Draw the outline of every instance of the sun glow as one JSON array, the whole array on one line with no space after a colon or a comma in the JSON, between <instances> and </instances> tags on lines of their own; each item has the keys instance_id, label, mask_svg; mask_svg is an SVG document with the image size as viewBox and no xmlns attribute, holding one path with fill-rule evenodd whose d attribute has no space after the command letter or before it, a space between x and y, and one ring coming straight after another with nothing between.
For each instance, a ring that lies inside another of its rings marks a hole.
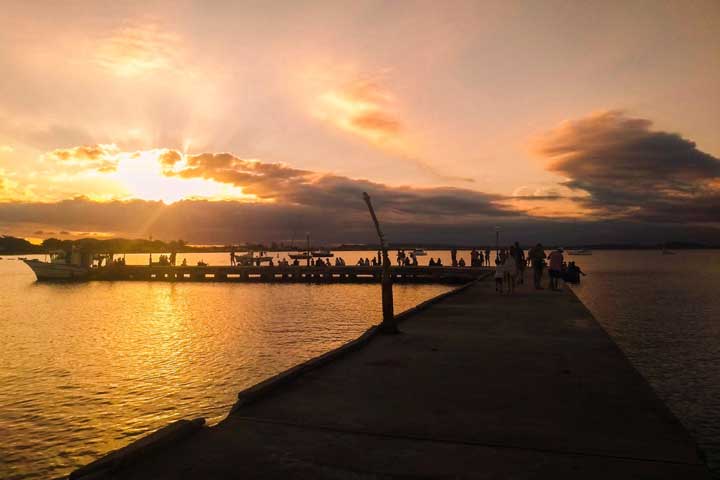
<instances>
[{"instance_id":1,"label":"sun glow","mask_svg":"<svg viewBox=\"0 0 720 480\"><path fill-rule=\"evenodd\" d=\"M184 199L201 198L213 200L234 199L251 199L255 197L243 193L240 187L200 178L187 179L179 177L168 176L164 174L159 158L163 150L150 150L123 154L126 158L121 158L116 171L107 175L114 180L125 190L128 197L160 201L171 203Z\"/></svg>"}]
</instances>

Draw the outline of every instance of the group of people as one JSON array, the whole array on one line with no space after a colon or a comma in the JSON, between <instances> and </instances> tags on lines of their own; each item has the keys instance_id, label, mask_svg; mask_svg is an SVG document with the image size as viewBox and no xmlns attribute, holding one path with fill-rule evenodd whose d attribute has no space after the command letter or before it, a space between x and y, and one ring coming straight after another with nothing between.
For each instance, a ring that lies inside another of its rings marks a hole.
<instances>
[{"instance_id":1,"label":"group of people","mask_svg":"<svg viewBox=\"0 0 720 480\"><path fill-rule=\"evenodd\" d=\"M471 259L470 264L471 267L477 267L490 266L490 258L491 250L488 248L486 248L483 256L483 252L473 248L470 254Z\"/></svg>"},{"instance_id":2,"label":"group of people","mask_svg":"<svg viewBox=\"0 0 720 480\"><path fill-rule=\"evenodd\" d=\"M543 273L547 266L549 281L549 288L555 291L560 290L558 281L562 280L567 283L579 283L581 276L587 275L573 262L566 263L562 248L555 249L548 255L540 242L530 249L526 257L523 250L516 241L509 249L499 249L495 260L496 266L495 276L496 290L500 293L506 292L513 294L516 284L524 284L524 272L528 263L533 271L533 285L535 289L543 289L542 284Z\"/></svg>"},{"instance_id":3,"label":"group of people","mask_svg":"<svg viewBox=\"0 0 720 480\"><path fill-rule=\"evenodd\" d=\"M496 291L502 293L506 289L509 294L513 294L516 284L524 284L524 273L526 265L526 260L524 251L516 241L509 249L502 248L498 250L495 261L496 266L495 275ZM486 251L486 259L490 253Z\"/></svg>"}]
</instances>

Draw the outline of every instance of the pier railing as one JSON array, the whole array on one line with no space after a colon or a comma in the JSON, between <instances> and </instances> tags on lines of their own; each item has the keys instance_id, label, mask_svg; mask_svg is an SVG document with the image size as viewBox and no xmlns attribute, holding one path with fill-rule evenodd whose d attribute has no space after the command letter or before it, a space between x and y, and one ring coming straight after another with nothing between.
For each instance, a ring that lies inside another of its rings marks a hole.
<instances>
[{"instance_id":1,"label":"pier railing","mask_svg":"<svg viewBox=\"0 0 720 480\"><path fill-rule=\"evenodd\" d=\"M382 276L382 266L178 266L112 265L93 271L90 276L89 280L108 280L113 281L122 280L165 281L262 282L271 283L291 282L302 283L380 283ZM400 266L391 268L391 274L395 283L462 283L488 275L491 269L480 267L471 267Z\"/></svg>"}]
</instances>

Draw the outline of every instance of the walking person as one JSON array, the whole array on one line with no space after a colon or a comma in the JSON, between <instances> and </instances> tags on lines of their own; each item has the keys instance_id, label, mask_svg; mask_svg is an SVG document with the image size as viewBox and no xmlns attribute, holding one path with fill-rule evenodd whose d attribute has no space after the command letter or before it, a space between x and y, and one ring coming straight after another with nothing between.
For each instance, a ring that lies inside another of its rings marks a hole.
<instances>
[{"instance_id":1,"label":"walking person","mask_svg":"<svg viewBox=\"0 0 720 480\"><path fill-rule=\"evenodd\" d=\"M528 252L528 256L531 262L533 270L533 280L535 289L542 289L541 283L542 273L545 262L546 255L543 247L541 243L539 243Z\"/></svg>"},{"instance_id":2,"label":"walking person","mask_svg":"<svg viewBox=\"0 0 720 480\"><path fill-rule=\"evenodd\" d=\"M503 283L505 275L505 270L504 266L500 257L496 257L495 261L496 267L494 275L495 283L495 289L497 293L503 294Z\"/></svg>"},{"instance_id":3,"label":"walking person","mask_svg":"<svg viewBox=\"0 0 720 480\"><path fill-rule=\"evenodd\" d=\"M506 255L503 263L504 271L505 283L507 286L508 295L514 293L517 271L517 266L513 251L511 254Z\"/></svg>"},{"instance_id":4,"label":"walking person","mask_svg":"<svg viewBox=\"0 0 720 480\"><path fill-rule=\"evenodd\" d=\"M524 274L526 263L525 255L523 250L520 246L517 240L514 244L514 257L517 268L517 276L518 284L524 284Z\"/></svg>"},{"instance_id":5,"label":"walking person","mask_svg":"<svg viewBox=\"0 0 720 480\"><path fill-rule=\"evenodd\" d=\"M564 260L563 254L563 250L559 248L550 253L548 258L549 262L549 267L550 287L554 292L559 290L558 286L559 280L562 276L562 268Z\"/></svg>"}]
</instances>

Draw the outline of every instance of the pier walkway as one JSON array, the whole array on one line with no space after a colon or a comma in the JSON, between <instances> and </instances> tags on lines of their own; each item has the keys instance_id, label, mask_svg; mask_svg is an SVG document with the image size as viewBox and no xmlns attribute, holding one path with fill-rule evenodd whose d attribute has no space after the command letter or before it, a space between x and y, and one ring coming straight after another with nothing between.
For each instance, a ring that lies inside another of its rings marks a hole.
<instances>
[{"instance_id":1,"label":"pier walkway","mask_svg":"<svg viewBox=\"0 0 720 480\"><path fill-rule=\"evenodd\" d=\"M595 478L709 479L707 470L698 457L694 441L572 292L533 291L524 286L513 297L496 295L491 282L478 283L409 317L401 323L402 335L375 335L367 343L341 357L309 371L258 398L240 405L218 426L197 429L192 435L110 474L106 470L100 478L132 479L307 478L358 478L427 477L590 479Z\"/></svg>"}]
</instances>

